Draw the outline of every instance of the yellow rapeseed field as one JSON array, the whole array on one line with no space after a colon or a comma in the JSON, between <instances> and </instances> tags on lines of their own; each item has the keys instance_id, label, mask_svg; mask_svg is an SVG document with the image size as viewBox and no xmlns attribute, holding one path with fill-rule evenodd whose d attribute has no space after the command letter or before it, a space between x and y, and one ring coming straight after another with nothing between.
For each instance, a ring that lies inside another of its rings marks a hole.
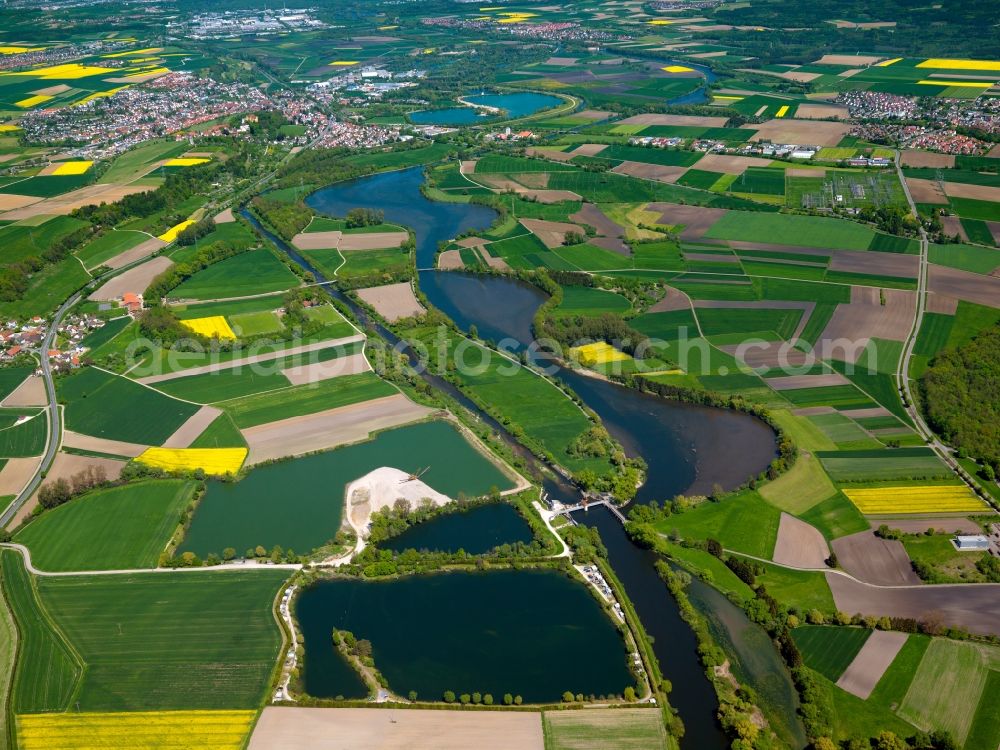
<instances>
[{"instance_id":1,"label":"yellow rapeseed field","mask_svg":"<svg viewBox=\"0 0 1000 750\"><path fill-rule=\"evenodd\" d=\"M163 51L163 47L151 47L147 48L107 54L106 54L101 57L110 58L130 57L140 55L146 55L154 53L158 53Z\"/></svg>"},{"instance_id":2,"label":"yellow rapeseed field","mask_svg":"<svg viewBox=\"0 0 1000 750\"><path fill-rule=\"evenodd\" d=\"M48 95L35 95L15 102L15 106L22 108L29 108L53 99L53 97Z\"/></svg>"},{"instance_id":3,"label":"yellow rapeseed field","mask_svg":"<svg viewBox=\"0 0 1000 750\"><path fill-rule=\"evenodd\" d=\"M9 55L20 54L30 52L40 51L44 49L44 47L28 47L16 45L8 45L4 46L0 46L0 54L5 55Z\"/></svg>"},{"instance_id":4,"label":"yellow rapeseed field","mask_svg":"<svg viewBox=\"0 0 1000 750\"><path fill-rule=\"evenodd\" d=\"M345 60L334 61L328 64L334 66L348 66L357 65L359 61Z\"/></svg>"},{"instance_id":5,"label":"yellow rapeseed field","mask_svg":"<svg viewBox=\"0 0 1000 750\"><path fill-rule=\"evenodd\" d=\"M178 235L185 229L196 222L193 220L187 220L172 227L157 237L161 240L168 243L175 241Z\"/></svg>"},{"instance_id":6,"label":"yellow rapeseed field","mask_svg":"<svg viewBox=\"0 0 1000 750\"><path fill-rule=\"evenodd\" d=\"M993 84L990 82L955 81L954 81L928 79L916 82L922 85L934 85L952 87L982 88L983 89L990 88Z\"/></svg>"},{"instance_id":7,"label":"yellow rapeseed field","mask_svg":"<svg viewBox=\"0 0 1000 750\"><path fill-rule=\"evenodd\" d=\"M191 319L181 321L184 326L198 334L211 338L216 337L222 340L235 340L237 337L224 316L208 316L204 317Z\"/></svg>"},{"instance_id":8,"label":"yellow rapeseed field","mask_svg":"<svg viewBox=\"0 0 1000 750\"><path fill-rule=\"evenodd\" d=\"M12 124L8 124L0 124L0 133L9 132L13 132L18 131L22 129L20 126Z\"/></svg>"},{"instance_id":9,"label":"yellow rapeseed field","mask_svg":"<svg viewBox=\"0 0 1000 750\"><path fill-rule=\"evenodd\" d=\"M79 100L74 102L73 106L80 106L96 99L110 97L122 90L128 88L128 85L116 87L105 91L91 93Z\"/></svg>"},{"instance_id":10,"label":"yellow rapeseed field","mask_svg":"<svg viewBox=\"0 0 1000 750\"><path fill-rule=\"evenodd\" d=\"M98 66L93 66L76 63L71 63L44 67L22 72L17 75L29 75L46 80L62 80L75 79L116 72L116 69Z\"/></svg>"},{"instance_id":11,"label":"yellow rapeseed field","mask_svg":"<svg viewBox=\"0 0 1000 750\"><path fill-rule=\"evenodd\" d=\"M209 158L189 157L179 157L167 160L164 164L164 166L171 167L187 167L207 163L211 161Z\"/></svg>"},{"instance_id":12,"label":"yellow rapeseed field","mask_svg":"<svg viewBox=\"0 0 1000 750\"><path fill-rule=\"evenodd\" d=\"M875 65L878 67L887 67L899 62L904 58L892 58L894 59L885 60L880 62Z\"/></svg>"},{"instance_id":13,"label":"yellow rapeseed field","mask_svg":"<svg viewBox=\"0 0 1000 750\"><path fill-rule=\"evenodd\" d=\"M661 25L669 25L674 24L678 22L677 20L659 19L654 19L647 22L650 25L660 26Z\"/></svg>"},{"instance_id":14,"label":"yellow rapeseed field","mask_svg":"<svg viewBox=\"0 0 1000 750\"><path fill-rule=\"evenodd\" d=\"M629 360L630 356L616 349L612 346L603 341L572 348L569 351L571 356L577 359L582 363L586 365L605 364L611 362Z\"/></svg>"},{"instance_id":15,"label":"yellow rapeseed field","mask_svg":"<svg viewBox=\"0 0 1000 750\"><path fill-rule=\"evenodd\" d=\"M777 118L784 118L790 108L789 105L782 105L778 110L775 116Z\"/></svg>"},{"instance_id":16,"label":"yellow rapeseed field","mask_svg":"<svg viewBox=\"0 0 1000 750\"><path fill-rule=\"evenodd\" d=\"M137 78L145 76L158 75L169 73L171 69L164 67L152 67L135 72L124 76L124 78Z\"/></svg>"},{"instance_id":17,"label":"yellow rapeseed field","mask_svg":"<svg viewBox=\"0 0 1000 750\"><path fill-rule=\"evenodd\" d=\"M994 61L977 60L955 59L931 58L920 63L915 67L922 68L962 70L995 71L1000 71L1000 62Z\"/></svg>"},{"instance_id":18,"label":"yellow rapeseed field","mask_svg":"<svg viewBox=\"0 0 1000 750\"><path fill-rule=\"evenodd\" d=\"M60 163L56 169L52 173L52 175L78 175L83 174L89 170L94 162L86 159L81 161L71 161Z\"/></svg>"},{"instance_id":19,"label":"yellow rapeseed field","mask_svg":"<svg viewBox=\"0 0 1000 750\"><path fill-rule=\"evenodd\" d=\"M121 750L239 750L252 726L255 711L177 711L110 713L65 713L18 715L16 719L18 747L22 750L81 750L85 748L114 748Z\"/></svg>"},{"instance_id":20,"label":"yellow rapeseed field","mask_svg":"<svg viewBox=\"0 0 1000 750\"><path fill-rule=\"evenodd\" d=\"M681 73L694 72L694 69L686 66L678 65L671 65L660 68L664 71L670 73Z\"/></svg>"},{"instance_id":21,"label":"yellow rapeseed field","mask_svg":"<svg viewBox=\"0 0 1000 750\"><path fill-rule=\"evenodd\" d=\"M150 447L137 457L137 461L145 465L170 471L178 470L187 471L202 469L206 474L215 475L234 474L239 471L248 452L247 448L182 448L178 449L155 447Z\"/></svg>"},{"instance_id":22,"label":"yellow rapeseed field","mask_svg":"<svg viewBox=\"0 0 1000 750\"><path fill-rule=\"evenodd\" d=\"M859 489L843 489L844 493L863 514L895 514L965 512L978 512L986 509L986 505L965 486L954 485L950 486L889 486Z\"/></svg>"}]
</instances>

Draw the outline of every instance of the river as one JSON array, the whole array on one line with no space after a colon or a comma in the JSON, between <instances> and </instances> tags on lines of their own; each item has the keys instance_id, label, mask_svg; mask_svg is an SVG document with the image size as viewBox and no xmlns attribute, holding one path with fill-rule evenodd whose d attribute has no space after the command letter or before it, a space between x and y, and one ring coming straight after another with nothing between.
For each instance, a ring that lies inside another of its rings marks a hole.
<instances>
[{"instance_id":1,"label":"river","mask_svg":"<svg viewBox=\"0 0 1000 750\"><path fill-rule=\"evenodd\" d=\"M553 373L572 387L629 453L645 458L649 472L635 502L668 499L679 493L703 491L716 483L730 489L766 467L775 454L774 435L764 423L745 414L667 401L557 366ZM416 235L416 258L421 289L431 303L465 329L474 324L483 338L510 338L513 349L531 341L531 319L545 295L534 287L499 277L482 277L431 270L438 245L469 229L485 229L496 217L494 210L478 205L430 201L419 191L424 177L419 167L339 183L317 190L305 202L324 215L342 216L356 206L382 209L387 221L411 227ZM694 634L680 618L678 607L652 566L656 556L634 545L610 513L596 510L577 515L579 521L598 528L609 551L609 561L633 602L645 628L654 640L654 650L665 677L676 686L670 702L678 709L686 727L682 749L710 750L730 747L716 720L717 701L698 658ZM550 477L544 484L547 493L570 503L577 496L571 487ZM309 270L316 271L287 244L267 233L278 245ZM746 617L725 599L727 621ZM455 389L441 379L429 378L433 384L456 396ZM791 684L775 654L770 655L785 683ZM497 423L474 409L492 427L504 433ZM468 407L469 399L459 398Z\"/></svg>"}]
</instances>

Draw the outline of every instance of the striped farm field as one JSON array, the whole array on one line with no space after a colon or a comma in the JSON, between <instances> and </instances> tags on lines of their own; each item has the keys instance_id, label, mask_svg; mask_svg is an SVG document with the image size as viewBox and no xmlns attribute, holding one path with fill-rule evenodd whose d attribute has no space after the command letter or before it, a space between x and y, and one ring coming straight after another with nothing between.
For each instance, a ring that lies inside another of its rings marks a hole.
<instances>
[{"instance_id":1,"label":"striped farm field","mask_svg":"<svg viewBox=\"0 0 1000 750\"><path fill-rule=\"evenodd\" d=\"M978 498L965 486L887 486L875 488L853 489L843 489L844 493L863 514L893 514L963 512L980 512L987 509L986 504Z\"/></svg>"},{"instance_id":2,"label":"striped farm field","mask_svg":"<svg viewBox=\"0 0 1000 750\"><path fill-rule=\"evenodd\" d=\"M218 476L230 473L234 474L239 471L248 452L246 448L186 448L178 449L155 447L150 447L135 459L144 465L169 471L191 471L202 469L206 474Z\"/></svg>"},{"instance_id":3,"label":"striped farm field","mask_svg":"<svg viewBox=\"0 0 1000 750\"><path fill-rule=\"evenodd\" d=\"M146 750L211 748L215 750L239 750L251 728L255 711L180 711L101 713L73 713L18 715L16 719L18 746L22 750L76 750L84 748L128 748L132 750Z\"/></svg>"}]
</instances>

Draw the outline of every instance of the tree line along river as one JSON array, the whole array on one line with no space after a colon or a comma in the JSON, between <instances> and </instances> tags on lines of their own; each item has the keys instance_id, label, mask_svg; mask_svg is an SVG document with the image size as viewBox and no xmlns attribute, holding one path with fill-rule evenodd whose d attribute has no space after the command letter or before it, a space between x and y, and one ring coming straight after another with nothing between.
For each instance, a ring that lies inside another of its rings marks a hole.
<instances>
[{"instance_id":1,"label":"tree line along river","mask_svg":"<svg viewBox=\"0 0 1000 750\"><path fill-rule=\"evenodd\" d=\"M647 478L633 502L644 503L707 490L716 483L729 490L766 467L775 455L774 435L766 424L743 413L669 401L557 366L554 375L565 383L594 411L630 456L641 456L647 463ZM546 298L541 290L511 279L432 270L437 245L471 229L486 229L498 215L491 209L480 205L431 201L422 194L423 168L417 167L342 182L318 189L305 202L323 215L344 216L350 208L367 207L383 210L387 221L412 228L415 234L419 286L430 302L465 330L474 324L483 338L512 338L522 347L532 340L533 315ZM683 748L727 748L729 743L716 722L717 699L698 657L696 639L654 567L656 555L633 544L618 521L604 508L576 514L576 521L597 528L608 551L608 558L653 642L653 650L663 672L676 688L670 699L686 725ZM706 616L738 674L788 717L786 731L794 744L805 745L801 727L793 717L797 701L789 676L765 632L748 621L742 610L705 584L695 581L690 590L691 602ZM346 663L331 663L329 607L346 595L351 602L383 592L382 583L337 582L304 593L298 613L307 645L306 672L327 673L347 688L360 684ZM572 505L579 500L575 488L552 478L544 483L548 495ZM424 376L502 433L503 428L476 408L445 380ZM385 662L384 652L377 662L393 687L410 685L403 665ZM291 247L261 227L248 211L242 214L284 251L323 281L322 276ZM367 603L392 610L392 617L407 622L395 605L406 608L407 595L393 593ZM303 613L325 612L312 636ZM363 318L368 316L349 299L331 287L330 291ZM435 524L444 522L446 517L431 520L423 533L440 540ZM358 624L357 615L340 606L342 621ZM531 597L519 603L533 617ZM418 660L420 648L409 650L405 659ZM568 673L557 691L578 689L567 683ZM324 646L309 650L308 645L321 637ZM394 341L394 335L380 327L380 333ZM608 649L619 661L620 647ZM307 690L318 689L307 675ZM377 631L375 622L360 623ZM436 576L443 581L460 576ZM519 658L516 667L528 669ZM430 585L419 581L413 588Z\"/></svg>"}]
</instances>

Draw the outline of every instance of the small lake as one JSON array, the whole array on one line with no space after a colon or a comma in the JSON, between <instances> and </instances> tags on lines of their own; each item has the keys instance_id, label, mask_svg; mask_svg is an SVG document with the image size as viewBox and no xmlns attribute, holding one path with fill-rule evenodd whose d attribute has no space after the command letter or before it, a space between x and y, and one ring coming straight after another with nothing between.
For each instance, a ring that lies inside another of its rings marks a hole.
<instances>
[{"instance_id":1,"label":"small lake","mask_svg":"<svg viewBox=\"0 0 1000 750\"><path fill-rule=\"evenodd\" d=\"M522 118L559 105L563 100L556 96L531 92L482 94L463 97L466 102L482 106L498 108L507 113L501 117L506 120ZM422 125L461 126L496 121L501 115L466 105L454 107L416 111L407 114L412 123Z\"/></svg>"},{"instance_id":2,"label":"small lake","mask_svg":"<svg viewBox=\"0 0 1000 750\"><path fill-rule=\"evenodd\" d=\"M314 697L361 697L363 691L342 672L348 666L332 646L331 629L344 629L372 642L374 661L394 692L405 696L413 689L421 699L440 700L444 691L491 693L499 703L504 693L520 694L526 702L558 702L566 690L587 695L619 694L633 682L624 641L609 617L584 585L554 570L516 571L458 572L413 576L385 581L346 579L319 581L300 592L295 609L305 643L304 679L306 692Z\"/></svg>"},{"instance_id":3,"label":"small lake","mask_svg":"<svg viewBox=\"0 0 1000 750\"><path fill-rule=\"evenodd\" d=\"M421 478L430 486L454 499L460 492L473 497L486 494L494 487L505 490L514 484L448 422L432 421L381 432L372 440L325 452L258 467L236 484L211 480L178 552L192 551L202 557L212 552L219 554L228 546L240 553L259 544L270 550L275 544L304 554L328 542L341 526L346 484L383 465L414 473L429 466Z\"/></svg>"},{"instance_id":4,"label":"small lake","mask_svg":"<svg viewBox=\"0 0 1000 750\"><path fill-rule=\"evenodd\" d=\"M460 549L472 555L483 554L503 544L530 543L534 538L530 527L513 506L507 503L490 503L439 515L427 521L412 526L401 534L379 544L379 548L400 552L408 549L444 552L456 552Z\"/></svg>"}]
</instances>

